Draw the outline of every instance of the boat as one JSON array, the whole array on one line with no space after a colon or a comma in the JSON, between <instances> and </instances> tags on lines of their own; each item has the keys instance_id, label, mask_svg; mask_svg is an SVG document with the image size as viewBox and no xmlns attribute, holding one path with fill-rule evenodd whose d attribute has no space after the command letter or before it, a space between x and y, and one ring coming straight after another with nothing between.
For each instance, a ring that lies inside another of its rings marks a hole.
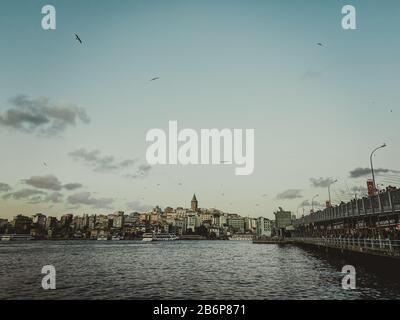
<instances>
[{"instance_id":1,"label":"boat","mask_svg":"<svg viewBox=\"0 0 400 320\"><path fill-rule=\"evenodd\" d=\"M142 239L142 241L153 241L153 233L144 233Z\"/></svg>"},{"instance_id":2,"label":"boat","mask_svg":"<svg viewBox=\"0 0 400 320\"><path fill-rule=\"evenodd\" d=\"M121 237L119 236L112 236L111 240L114 241L120 241L121 239Z\"/></svg>"},{"instance_id":3,"label":"boat","mask_svg":"<svg viewBox=\"0 0 400 320\"><path fill-rule=\"evenodd\" d=\"M153 236L153 241L174 241L179 239L175 234L171 233L155 233Z\"/></svg>"},{"instance_id":4,"label":"boat","mask_svg":"<svg viewBox=\"0 0 400 320\"><path fill-rule=\"evenodd\" d=\"M33 237L29 235L13 234L6 234L1 237L1 241L29 241L34 239Z\"/></svg>"},{"instance_id":5,"label":"boat","mask_svg":"<svg viewBox=\"0 0 400 320\"><path fill-rule=\"evenodd\" d=\"M108 237L104 235L99 235L101 236L98 236L97 240L100 241L107 241L108 239Z\"/></svg>"},{"instance_id":6,"label":"boat","mask_svg":"<svg viewBox=\"0 0 400 320\"><path fill-rule=\"evenodd\" d=\"M228 238L229 240L234 241L252 241L253 239L253 235L245 234L235 234Z\"/></svg>"}]
</instances>

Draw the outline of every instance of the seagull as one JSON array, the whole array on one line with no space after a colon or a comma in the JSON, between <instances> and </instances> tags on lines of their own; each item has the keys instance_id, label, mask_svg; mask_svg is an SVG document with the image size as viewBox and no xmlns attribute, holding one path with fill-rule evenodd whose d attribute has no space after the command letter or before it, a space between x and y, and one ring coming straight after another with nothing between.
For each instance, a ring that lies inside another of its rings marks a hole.
<instances>
[{"instance_id":1,"label":"seagull","mask_svg":"<svg viewBox=\"0 0 400 320\"><path fill-rule=\"evenodd\" d=\"M80 38L77 34L75 34L76 38L76 40L80 42L81 45L82 43L82 42Z\"/></svg>"},{"instance_id":2,"label":"seagull","mask_svg":"<svg viewBox=\"0 0 400 320\"><path fill-rule=\"evenodd\" d=\"M266 197L267 195L268 194L263 194L262 197Z\"/></svg>"},{"instance_id":3,"label":"seagull","mask_svg":"<svg viewBox=\"0 0 400 320\"><path fill-rule=\"evenodd\" d=\"M48 166L46 162L43 162L43 165L47 167Z\"/></svg>"},{"instance_id":4,"label":"seagull","mask_svg":"<svg viewBox=\"0 0 400 320\"><path fill-rule=\"evenodd\" d=\"M323 44L321 43L317 43L318 46L323 46Z\"/></svg>"},{"instance_id":5,"label":"seagull","mask_svg":"<svg viewBox=\"0 0 400 320\"><path fill-rule=\"evenodd\" d=\"M150 81L154 81L159 79L159 77L155 77L150 80Z\"/></svg>"},{"instance_id":6,"label":"seagull","mask_svg":"<svg viewBox=\"0 0 400 320\"><path fill-rule=\"evenodd\" d=\"M178 183L179 186L182 186L182 183Z\"/></svg>"}]
</instances>

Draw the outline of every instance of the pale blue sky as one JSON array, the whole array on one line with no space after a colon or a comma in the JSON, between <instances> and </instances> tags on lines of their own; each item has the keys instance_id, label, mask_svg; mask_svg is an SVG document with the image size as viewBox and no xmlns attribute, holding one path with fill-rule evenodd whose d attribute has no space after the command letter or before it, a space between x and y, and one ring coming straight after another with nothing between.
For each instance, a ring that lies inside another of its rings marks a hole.
<instances>
[{"instance_id":1,"label":"pale blue sky","mask_svg":"<svg viewBox=\"0 0 400 320\"><path fill-rule=\"evenodd\" d=\"M111 208L99 211L128 210L126 203L138 201L140 206L188 206L193 192L197 194L201 207L215 207L244 215L273 217L272 212L279 206L295 211L300 203L319 192L321 202L325 201L327 190L310 187L310 178L331 177L339 179L332 193L335 202L344 197L339 194L341 190L364 184L367 177L349 179L349 172L357 167L369 167L369 152L384 141L389 145L375 156L376 167L397 170L400 146L398 77L400 69L398 32L400 25L400 3L396 1L299 1L214 0L102 1L40 1L2 0L0 14L0 115L14 106L9 100L22 93L32 99L48 96L54 103L67 102L85 109L91 120L89 124L78 122L75 127L69 127L57 138L44 138L0 126L2 169L0 183L10 184L13 192L32 187L21 181L33 176L54 175L63 183L76 182L84 185L78 190L60 190L64 199L59 203L44 202L27 205L27 199L16 200L0 198L0 216L10 217L17 213L42 212L59 216L65 213L100 212L88 205L71 210L66 198L77 193L90 192L92 198L114 198ZM178 120L179 128L254 128L256 138L255 173L247 177L236 177L232 166L153 167L146 178L130 180L122 176L136 171L136 166L107 173L94 172L89 166L74 160L67 154L78 149L96 150L119 159L139 158L138 165L145 163L146 133L151 128L167 128L169 120ZM341 7L350 3L357 8L357 31L344 31L341 27ZM55 5L57 12L57 31L41 30L41 7L46 4ZM289 189L299 189L302 198L279 200L276 195ZM84 42L82 46L73 38L77 32ZM161 77L158 81L148 82L154 76Z\"/></svg>"}]
</instances>

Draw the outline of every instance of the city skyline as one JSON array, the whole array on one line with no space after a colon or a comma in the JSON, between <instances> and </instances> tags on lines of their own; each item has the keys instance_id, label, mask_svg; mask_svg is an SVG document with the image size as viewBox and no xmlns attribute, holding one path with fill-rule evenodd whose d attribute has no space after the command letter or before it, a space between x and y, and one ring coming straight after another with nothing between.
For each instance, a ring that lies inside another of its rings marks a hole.
<instances>
[{"instance_id":1,"label":"city skyline","mask_svg":"<svg viewBox=\"0 0 400 320\"><path fill-rule=\"evenodd\" d=\"M274 1L219 2L141 1L112 4L105 1L83 1L72 6L57 0L52 3L57 10L57 30L45 31L40 28L42 2L4 1L4 9L0 15L0 34L4 40L1 46L3 59L0 81L0 147L2 151L2 174L0 178L0 218L10 218L20 213L31 214L39 212L58 217L69 212L127 211L169 206L178 207L194 192L201 195L203 206L248 216L273 218L273 212L282 207L296 214L298 207L310 210L310 201L317 194L316 205L324 205L328 197L327 185L337 179L331 188L333 204L366 193L366 180L370 178L369 157L372 150L385 142L388 146L374 156L377 184L400 186L400 169L396 160L400 155L400 134L397 128L399 95L396 85L400 63L397 58L400 44L391 40L396 37L397 13L400 5L397 1L385 1L385 15L380 15L383 6L377 1L351 1L357 9L357 30L345 31L340 27L342 1L322 4L318 1L297 4ZM153 128L167 129L169 120L178 120L180 128L255 128L255 171L251 176L239 177L232 174L233 166L151 166L146 163L146 132ZM33 110L35 116L29 123L10 117L22 110ZM75 32L82 38L82 45L75 40Z\"/></svg>"}]
</instances>

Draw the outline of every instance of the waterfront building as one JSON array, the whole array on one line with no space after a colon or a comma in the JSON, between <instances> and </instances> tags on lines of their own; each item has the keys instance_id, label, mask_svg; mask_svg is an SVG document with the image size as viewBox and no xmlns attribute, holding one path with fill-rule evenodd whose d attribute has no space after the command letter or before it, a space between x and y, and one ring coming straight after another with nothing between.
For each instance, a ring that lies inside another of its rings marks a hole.
<instances>
[{"instance_id":1,"label":"waterfront building","mask_svg":"<svg viewBox=\"0 0 400 320\"><path fill-rule=\"evenodd\" d=\"M290 211L285 211L280 207L279 206L279 211L275 212L274 211L276 226L279 229L283 229L292 224L292 215Z\"/></svg>"},{"instance_id":2,"label":"waterfront building","mask_svg":"<svg viewBox=\"0 0 400 320\"><path fill-rule=\"evenodd\" d=\"M11 223L11 225L14 229L14 233L19 234L30 234L30 231L32 223L32 219L29 217L21 215L16 215L18 216L14 217Z\"/></svg>"},{"instance_id":3,"label":"waterfront building","mask_svg":"<svg viewBox=\"0 0 400 320\"><path fill-rule=\"evenodd\" d=\"M66 214L62 216L60 222L61 227L65 229L69 229L70 225L72 224L73 218L73 214Z\"/></svg>"},{"instance_id":4,"label":"waterfront building","mask_svg":"<svg viewBox=\"0 0 400 320\"><path fill-rule=\"evenodd\" d=\"M179 218L184 218L187 214L187 209L181 208L183 207L179 207L177 208L176 209L176 217Z\"/></svg>"},{"instance_id":5,"label":"waterfront building","mask_svg":"<svg viewBox=\"0 0 400 320\"><path fill-rule=\"evenodd\" d=\"M245 219L245 231L249 231L253 233L256 231L257 225L257 220L258 219L247 217Z\"/></svg>"},{"instance_id":6,"label":"waterfront building","mask_svg":"<svg viewBox=\"0 0 400 320\"><path fill-rule=\"evenodd\" d=\"M231 229L235 232L242 233L244 233L244 218L242 218L237 215L232 215L227 219L227 223L230 228Z\"/></svg>"},{"instance_id":7,"label":"waterfront building","mask_svg":"<svg viewBox=\"0 0 400 320\"><path fill-rule=\"evenodd\" d=\"M8 224L8 220L6 219L0 219L0 234L6 233L5 232Z\"/></svg>"},{"instance_id":8,"label":"waterfront building","mask_svg":"<svg viewBox=\"0 0 400 320\"><path fill-rule=\"evenodd\" d=\"M97 216L95 215L91 215L90 217L89 215L88 222L88 228L90 229L94 229L96 225Z\"/></svg>"},{"instance_id":9,"label":"waterfront building","mask_svg":"<svg viewBox=\"0 0 400 320\"><path fill-rule=\"evenodd\" d=\"M256 233L257 237L270 237L272 236L273 226L274 222L269 219L263 217L259 217L257 220L257 222Z\"/></svg>"},{"instance_id":10,"label":"waterfront building","mask_svg":"<svg viewBox=\"0 0 400 320\"><path fill-rule=\"evenodd\" d=\"M55 229L57 226L57 219L56 217L52 217L50 216L46 218L45 229L48 230Z\"/></svg>"},{"instance_id":11,"label":"waterfront building","mask_svg":"<svg viewBox=\"0 0 400 320\"><path fill-rule=\"evenodd\" d=\"M115 214L114 215L113 224L113 228L122 229L124 225L125 218L124 213L124 211L119 211Z\"/></svg>"},{"instance_id":12,"label":"waterfront building","mask_svg":"<svg viewBox=\"0 0 400 320\"><path fill-rule=\"evenodd\" d=\"M45 228L46 222L46 216L40 213L39 213L32 215L32 223L36 225L39 228Z\"/></svg>"},{"instance_id":13,"label":"waterfront building","mask_svg":"<svg viewBox=\"0 0 400 320\"><path fill-rule=\"evenodd\" d=\"M197 221L197 217L194 215L189 215L184 218L183 232L186 233L190 230L192 231L190 232L195 232Z\"/></svg>"}]
</instances>

